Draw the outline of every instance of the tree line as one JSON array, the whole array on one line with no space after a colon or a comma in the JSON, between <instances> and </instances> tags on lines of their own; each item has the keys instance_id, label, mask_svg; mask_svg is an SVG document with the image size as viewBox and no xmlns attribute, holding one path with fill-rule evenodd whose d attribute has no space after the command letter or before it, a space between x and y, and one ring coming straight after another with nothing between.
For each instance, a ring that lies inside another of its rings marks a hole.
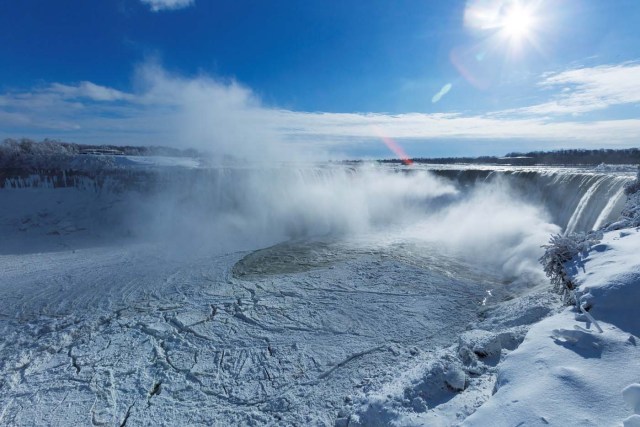
<instances>
[{"instance_id":1,"label":"tree line","mask_svg":"<svg viewBox=\"0 0 640 427\"><path fill-rule=\"evenodd\" d=\"M80 161L85 154L98 155L102 154L134 156L159 156L182 157L200 157L200 153L192 149L183 150L171 147L153 146L131 146L97 145L80 144L48 139L38 142L27 138L17 139L7 138L0 145L0 168L65 168L75 164L88 163L87 161ZM109 163L106 158L101 163Z\"/></svg>"},{"instance_id":2,"label":"tree line","mask_svg":"<svg viewBox=\"0 0 640 427\"><path fill-rule=\"evenodd\" d=\"M416 163L445 164L503 164L525 166L543 165L572 166L595 166L601 164L640 164L640 148L628 148L626 149L565 149L549 151L535 151L523 153L517 152L511 152L502 157L494 156L466 157L413 158L412 161ZM402 159L386 159L378 161L384 163L403 163Z\"/></svg>"}]
</instances>

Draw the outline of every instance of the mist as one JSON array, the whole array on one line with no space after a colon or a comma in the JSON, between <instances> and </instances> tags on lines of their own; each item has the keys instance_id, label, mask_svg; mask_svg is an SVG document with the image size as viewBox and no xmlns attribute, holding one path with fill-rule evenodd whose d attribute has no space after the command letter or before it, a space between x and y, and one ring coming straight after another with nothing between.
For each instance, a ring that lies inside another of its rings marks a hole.
<instances>
[{"instance_id":1,"label":"mist","mask_svg":"<svg viewBox=\"0 0 640 427\"><path fill-rule=\"evenodd\" d=\"M550 235L561 232L561 227L551 222L550 214L543 207L526 200L503 179L497 179L478 184L468 193L440 211L430 214L416 226L416 233L420 238L459 253L466 258L475 260L483 264L492 266L501 272L505 280L525 283L542 281L544 277L538 261L542 253L541 245L547 243Z\"/></svg>"},{"instance_id":2,"label":"mist","mask_svg":"<svg viewBox=\"0 0 640 427\"><path fill-rule=\"evenodd\" d=\"M128 196L122 215L125 232L145 241L153 241L177 255L202 251L221 253L260 248L291 239L351 239L375 235L379 243L400 238L417 240L446 251L455 252L474 262L493 265L509 280L538 280L541 274L537 261L550 234L559 231L544 208L524 200L505 182L495 181L463 190L456 183L420 170L396 170L375 166L319 166L309 160L328 158L339 143L318 139L318 135L330 136L336 124L351 136L362 138L370 135L374 126L384 134L389 127L381 115L296 113L267 106L248 88L231 79L222 80L203 75L184 77L170 73L156 61L150 60L139 66L134 73L134 92L125 93L87 83L76 86L53 86L50 91L68 102L83 96L97 102L120 102L116 107L102 107L119 118L114 127L143 130L145 137L171 141L173 146L197 149L207 154L210 167L191 171L168 168L156 171L157 179L150 192L141 192ZM291 131L303 138L292 144Z\"/></svg>"},{"instance_id":3,"label":"mist","mask_svg":"<svg viewBox=\"0 0 640 427\"><path fill-rule=\"evenodd\" d=\"M445 252L458 254L472 263L486 265L495 270L506 280L528 282L541 280L542 273L537 260L542 253L540 246L548 241L549 235L560 231L560 227L551 223L548 214L544 209L527 202L503 180L495 180L462 190L455 182L419 170L394 170L379 166L349 167L331 166L240 168L214 169L195 174L177 174L166 176L159 192L137 198L128 216L128 226L138 238L154 241L177 255L205 252L226 253L239 250L252 250L290 240L316 241L329 239L333 241L358 241L377 248L400 241L413 241Z\"/></svg>"}]
</instances>

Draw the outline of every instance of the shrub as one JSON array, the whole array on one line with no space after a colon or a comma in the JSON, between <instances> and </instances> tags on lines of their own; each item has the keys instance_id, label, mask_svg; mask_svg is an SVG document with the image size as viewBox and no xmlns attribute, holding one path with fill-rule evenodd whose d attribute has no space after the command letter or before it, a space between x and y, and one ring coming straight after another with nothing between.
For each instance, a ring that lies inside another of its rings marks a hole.
<instances>
[{"instance_id":1,"label":"shrub","mask_svg":"<svg viewBox=\"0 0 640 427\"><path fill-rule=\"evenodd\" d=\"M571 280L571 276L567 270L567 264L580 255L586 255L592 246L598 243L602 238L602 232L590 232L588 233L572 233L568 235L552 235L548 244L542 246L545 250L544 254L540 259L544 269L545 274L549 277L555 291L563 295L565 302L570 301L571 293L575 289L575 285Z\"/></svg>"},{"instance_id":2,"label":"shrub","mask_svg":"<svg viewBox=\"0 0 640 427\"><path fill-rule=\"evenodd\" d=\"M606 231L615 230L625 228L640 227L640 167L639 167L636 179L626 184L624 188L624 191L627 197L623 211L622 209L620 219L606 227Z\"/></svg>"},{"instance_id":3,"label":"shrub","mask_svg":"<svg viewBox=\"0 0 640 427\"><path fill-rule=\"evenodd\" d=\"M629 196L636 193L640 190L640 165L635 180L626 184L625 183L624 191L627 196Z\"/></svg>"}]
</instances>

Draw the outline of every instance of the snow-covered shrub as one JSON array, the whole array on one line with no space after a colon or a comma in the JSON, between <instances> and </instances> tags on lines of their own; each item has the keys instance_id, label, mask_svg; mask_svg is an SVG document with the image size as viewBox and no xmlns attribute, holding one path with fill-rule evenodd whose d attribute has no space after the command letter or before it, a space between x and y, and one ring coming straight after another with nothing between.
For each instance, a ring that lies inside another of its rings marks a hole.
<instances>
[{"instance_id":1,"label":"snow-covered shrub","mask_svg":"<svg viewBox=\"0 0 640 427\"><path fill-rule=\"evenodd\" d=\"M575 258L576 256L586 254L592 246L598 243L602 238L602 232L591 232L587 233L572 233L568 235L552 235L548 244L542 246L545 250L544 254L540 259L544 269L545 274L549 277L554 289L564 297L566 301L570 301L571 292L575 289L575 285L571 282L571 277L566 268L566 264Z\"/></svg>"},{"instance_id":2,"label":"snow-covered shrub","mask_svg":"<svg viewBox=\"0 0 640 427\"><path fill-rule=\"evenodd\" d=\"M203 157L205 155L193 149L182 150L170 147L145 147L102 145L98 146L65 142L47 139L39 142L24 138L19 140L9 138L0 143L0 169L23 170L33 172L48 170L79 170L92 172L96 170L117 168L117 164L114 160L114 155L139 156Z\"/></svg>"},{"instance_id":3,"label":"snow-covered shrub","mask_svg":"<svg viewBox=\"0 0 640 427\"><path fill-rule=\"evenodd\" d=\"M25 169L35 170L38 169L50 169L57 168L64 169L72 158L78 154L77 145L50 140L46 140L38 142L24 138L20 140L10 139L4 140L0 145L0 168Z\"/></svg>"},{"instance_id":4,"label":"snow-covered shrub","mask_svg":"<svg viewBox=\"0 0 640 427\"><path fill-rule=\"evenodd\" d=\"M639 167L636 179L626 184L624 188L624 191L627 197L623 210L619 219L605 228L606 231L616 230L618 229L636 227L640 227L640 167Z\"/></svg>"},{"instance_id":5,"label":"snow-covered shrub","mask_svg":"<svg viewBox=\"0 0 640 427\"><path fill-rule=\"evenodd\" d=\"M621 213L621 220L611 225L616 226L615 229L635 227L640 227L640 191L638 191L629 195L628 196L623 210Z\"/></svg>"},{"instance_id":6,"label":"snow-covered shrub","mask_svg":"<svg viewBox=\"0 0 640 427\"><path fill-rule=\"evenodd\" d=\"M548 244L542 246L546 251L540 259L546 274L549 278L556 291L563 295L566 302L574 301L571 297L575 287L571 280L571 276L566 265L580 255L586 255L590 248L602 239L602 231L595 231L587 233L574 233L567 235L552 235ZM619 220L603 228L607 231L631 227L640 227L640 166L635 180L626 184L624 188L627 199Z\"/></svg>"},{"instance_id":7,"label":"snow-covered shrub","mask_svg":"<svg viewBox=\"0 0 640 427\"><path fill-rule=\"evenodd\" d=\"M640 190L640 166L639 166L635 181L632 181L626 184L625 183L624 191L627 196L629 196L636 193Z\"/></svg>"}]
</instances>

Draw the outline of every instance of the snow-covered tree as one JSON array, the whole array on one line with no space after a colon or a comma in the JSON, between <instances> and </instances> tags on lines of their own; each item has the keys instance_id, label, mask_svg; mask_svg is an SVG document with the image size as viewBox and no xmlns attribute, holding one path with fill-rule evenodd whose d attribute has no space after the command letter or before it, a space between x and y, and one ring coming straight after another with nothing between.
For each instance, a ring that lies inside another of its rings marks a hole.
<instances>
[{"instance_id":1,"label":"snow-covered tree","mask_svg":"<svg viewBox=\"0 0 640 427\"><path fill-rule=\"evenodd\" d=\"M547 277L548 276L556 291L564 296L565 301L570 301L571 293L575 288L567 269L567 263L571 262L581 255L586 255L592 246L598 243L602 238L602 232L590 232L588 233L572 233L568 235L552 235L548 244L543 246L545 253L540 259Z\"/></svg>"}]
</instances>

